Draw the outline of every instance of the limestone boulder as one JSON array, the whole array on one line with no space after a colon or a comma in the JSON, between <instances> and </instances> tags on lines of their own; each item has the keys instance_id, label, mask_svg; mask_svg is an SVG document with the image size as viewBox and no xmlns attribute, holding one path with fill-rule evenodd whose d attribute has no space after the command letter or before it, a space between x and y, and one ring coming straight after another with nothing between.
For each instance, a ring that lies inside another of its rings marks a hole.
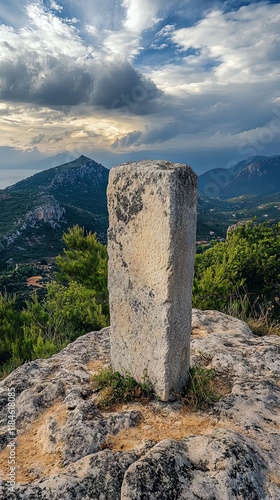
<instances>
[{"instance_id":1,"label":"limestone boulder","mask_svg":"<svg viewBox=\"0 0 280 500\"><path fill-rule=\"evenodd\" d=\"M110 329L90 333L82 337L48 360L38 360L22 366L0 383L0 427L1 435L0 466L0 498L7 500L56 500L169 499L234 500L278 500L280 496L280 358L280 338L276 336L256 337L243 322L218 312L193 310L193 326L191 344L191 365L213 368L221 382L221 399L208 410L194 413L183 409L180 401L170 402L155 401L148 404L126 404L107 412L101 412L97 407L98 394L92 380L94 373L110 364ZM9 491L7 480L7 465L9 436L7 432L7 393L10 386L15 386L17 411L17 484L13 493Z\"/></svg>"},{"instance_id":2,"label":"limestone boulder","mask_svg":"<svg viewBox=\"0 0 280 500\"><path fill-rule=\"evenodd\" d=\"M145 456L130 466L125 474L122 486L121 495L122 500L134 500L150 498L157 500L183 499L194 500L198 498L210 500L259 499L266 498L266 483L267 467L258 450L251 441L234 432L225 430L218 430L207 436L193 436L180 441L166 440L153 447Z\"/></svg>"}]
</instances>

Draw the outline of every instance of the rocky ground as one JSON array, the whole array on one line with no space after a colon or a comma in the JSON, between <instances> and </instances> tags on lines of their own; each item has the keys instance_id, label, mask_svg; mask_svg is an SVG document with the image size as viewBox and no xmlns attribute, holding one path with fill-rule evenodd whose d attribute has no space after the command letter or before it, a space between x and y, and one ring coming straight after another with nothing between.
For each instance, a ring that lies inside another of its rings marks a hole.
<instances>
[{"instance_id":1,"label":"rocky ground","mask_svg":"<svg viewBox=\"0 0 280 500\"><path fill-rule=\"evenodd\" d=\"M253 336L248 327L240 321L214 311L202 312L195 310L193 314L192 364L216 369L223 397L210 410L198 413L183 410L180 402L164 403L157 401L144 405L137 403L117 407L114 412L100 412L96 406L98 395L92 377L101 367L109 365L109 328L85 335L48 360L36 360L17 369L0 384L0 497L6 500L18 499L51 500L131 500L152 499L225 500L229 499L260 500L278 500L280 496L280 412L279 361L280 338L275 336L259 337ZM17 416L16 460L17 466L17 485L13 493L9 491L8 482L11 437L8 426L8 389L15 389Z\"/></svg>"}]
</instances>

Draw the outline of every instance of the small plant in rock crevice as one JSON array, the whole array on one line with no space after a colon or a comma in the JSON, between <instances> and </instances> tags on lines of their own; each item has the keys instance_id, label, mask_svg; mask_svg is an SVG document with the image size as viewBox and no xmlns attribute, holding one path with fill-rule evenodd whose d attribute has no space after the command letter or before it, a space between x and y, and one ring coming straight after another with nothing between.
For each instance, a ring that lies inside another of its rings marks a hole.
<instances>
[{"instance_id":1,"label":"small plant in rock crevice","mask_svg":"<svg viewBox=\"0 0 280 500\"><path fill-rule=\"evenodd\" d=\"M221 396L215 388L214 380L216 375L214 370L196 366L190 368L189 373L189 378L186 386L183 392L180 397L183 403L183 405L194 410L206 410L221 398Z\"/></svg>"},{"instance_id":2,"label":"small plant in rock crevice","mask_svg":"<svg viewBox=\"0 0 280 500\"><path fill-rule=\"evenodd\" d=\"M133 402L137 401L146 403L155 397L153 386L146 373L143 374L142 383L138 383L128 372L124 377L119 372L115 372L110 368L108 369L103 369L93 377L98 392L99 390L99 400L97 403L98 408L105 410L108 410L118 404Z\"/></svg>"}]
</instances>

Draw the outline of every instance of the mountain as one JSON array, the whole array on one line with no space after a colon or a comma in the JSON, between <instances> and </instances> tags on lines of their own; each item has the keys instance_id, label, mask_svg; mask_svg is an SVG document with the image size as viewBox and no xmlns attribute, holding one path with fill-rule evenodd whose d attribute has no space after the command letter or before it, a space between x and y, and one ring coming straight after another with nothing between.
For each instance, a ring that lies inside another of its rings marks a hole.
<instances>
[{"instance_id":1,"label":"mountain","mask_svg":"<svg viewBox=\"0 0 280 500\"><path fill-rule=\"evenodd\" d=\"M75 160L53 168L40 172L5 189L0 192L0 271L7 269L7 264L32 261L55 256L63 250L62 235L69 227L77 224L97 233L99 240L105 243L108 221L106 191L109 173L108 169L85 156L81 156ZM276 222L280 220L280 192L279 176L280 172L279 156L269 158L257 156L241 162L230 169L215 169L199 176L199 183L197 241L206 243L214 239L224 238L228 227L256 216L258 222L267 221Z\"/></svg>"},{"instance_id":2,"label":"mountain","mask_svg":"<svg viewBox=\"0 0 280 500\"><path fill-rule=\"evenodd\" d=\"M244 195L248 195L267 196L275 193L280 192L280 156L269 158L259 161L254 161L243 168L230 182L222 191L222 197L227 198L236 197Z\"/></svg>"},{"instance_id":3,"label":"mountain","mask_svg":"<svg viewBox=\"0 0 280 500\"><path fill-rule=\"evenodd\" d=\"M0 192L0 265L5 268L8 261L14 262L51 256L55 256L62 248L62 234L67 228L77 224L97 233L100 240L105 242L108 223L106 192L108 180L109 170L85 156L81 156L75 160L56 167L40 172L5 189Z\"/></svg>"},{"instance_id":4,"label":"mountain","mask_svg":"<svg viewBox=\"0 0 280 500\"><path fill-rule=\"evenodd\" d=\"M280 191L280 156L267 157L265 156L253 156L246 160L242 161L231 167L226 169L219 168L211 170L199 176L199 191L204 195L211 198L219 197L225 199L247 195L265 196L273 194Z\"/></svg>"}]
</instances>

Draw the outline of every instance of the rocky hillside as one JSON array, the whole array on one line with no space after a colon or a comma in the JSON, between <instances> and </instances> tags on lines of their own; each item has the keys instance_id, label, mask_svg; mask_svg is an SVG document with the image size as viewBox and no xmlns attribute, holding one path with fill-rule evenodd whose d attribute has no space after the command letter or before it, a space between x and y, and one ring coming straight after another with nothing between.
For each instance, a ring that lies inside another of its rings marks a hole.
<instances>
[{"instance_id":1,"label":"rocky hillside","mask_svg":"<svg viewBox=\"0 0 280 500\"><path fill-rule=\"evenodd\" d=\"M208 197L219 197L225 199L246 195L265 196L272 195L280 192L280 156L271 157L259 156L255 156L243 161L227 169L214 169L204 173L199 178L199 191L204 195Z\"/></svg>"},{"instance_id":2,"label":"rocky hillside","mask_svg":"<svg viewBox=\"0 0 280 500\"><path fill-rule=\"evenodd\" d=\"M262 160L254 161L242 169L230 182L222 191L222 195L224 198L228 198L245 195L260 195L265 196L280 192L280 156L264 159Z\"/></svg>"},{"instance_id":3,"label":"rocky hillside","mask_svg":"<svg viewBox=\"0 0 280 500\"><path fill-rule=\"evenodd\" d=\"M210 410L197 413L183 410L180 402L166 403L155 401L145 405L131 404L121 405L112 412L102 412L95 406L99 396L93 382L93 374L110 363L110 328L85 335L48 360L37 360L20 367L0 383L0 468L1 472L0 497L6 500L59 500L63 499L104 500L178 499L225 500L275 500L280 498L280 390L279 386L280 362L279 358L280 338L275 336L255 337L243 322L220 313L211 311L202 312L193 310L193 334L191 344L191 365L215 369L222 397ZM17 484L14 492L10 494L7 481L9 470L8 461L12 440L7 423L9 391L16 394L16 438Z\"/></svg>"},{"instance_id":4,"label":"rocky hillside","mask_svg":"<svg viewBox=\"0 0 280 500\"><path fill-rule=\"evenodd\" d=\"M62 249L61 235L67 228L77 224L97 233L100 240L105 242L108 222L106 192L109 170L83 155L77 159L63 165L40 172L0 192L0 260L4 269L8 261L17 261L54 256Z\"/></svg>"}]
</instances>

